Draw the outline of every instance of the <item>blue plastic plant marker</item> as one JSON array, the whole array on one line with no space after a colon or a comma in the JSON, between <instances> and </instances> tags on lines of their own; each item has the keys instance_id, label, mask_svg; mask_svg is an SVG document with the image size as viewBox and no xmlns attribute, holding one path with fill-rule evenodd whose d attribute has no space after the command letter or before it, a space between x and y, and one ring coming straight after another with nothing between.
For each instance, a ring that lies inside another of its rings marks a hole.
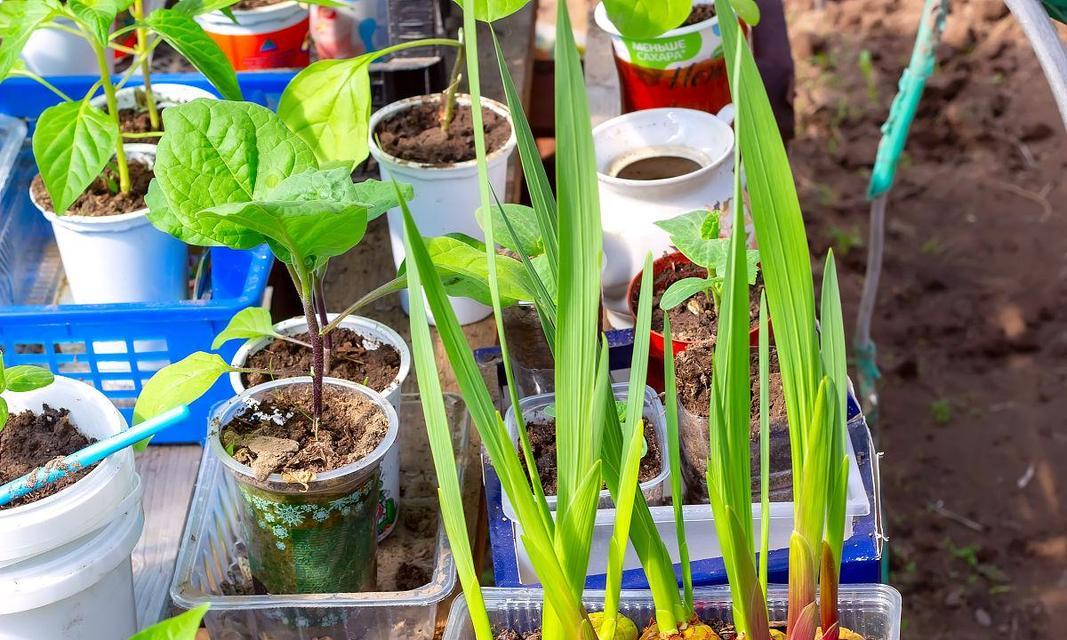
<instances>
[{"instance_id":1,"label":"blue plastic plant marker","mask_svg":"<svg viewBox=\"0 0 1067 640\"><path fill-rule=\"evenodd\" d=\"M948 0L925 0L922 16L910 61L899 82L899 90L892 103L888 117L881 129L883 135L879 145L867 195L868 199L872 200L886 193L892 185L898 163L927 80L934 70L936 50L941 38L948 12Z\"/></svg>"},{"instance_id":2,"label":"blue plastic plant marker","mask_svg":"<svg viewBox=\"0 0 1067 640\"><path fill-rule=\"evenodd\" d=\"M0 507L31 492L96 463L111 455L182 421L189 416L189 407L181 405L106 439L94 443L64 458L62 463L38 468L19 478L0 486Z\"/></svg>"}]
</instances>

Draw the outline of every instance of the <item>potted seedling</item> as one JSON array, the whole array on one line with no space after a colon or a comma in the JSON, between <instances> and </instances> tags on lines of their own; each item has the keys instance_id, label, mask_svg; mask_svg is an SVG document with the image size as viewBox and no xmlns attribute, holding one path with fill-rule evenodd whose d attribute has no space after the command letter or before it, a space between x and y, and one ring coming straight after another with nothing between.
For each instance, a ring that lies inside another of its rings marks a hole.
<instances>
[{"instance_id":1,"label":"potted seedling","mask_svg":"<svg viewBox=\"0 0 1067 640\"><path fill-rule=\"evenodd\" d=\"M341 157L358 163L370 153L379 164L383 179L393 178L413 186L416 195L410 206L426 236L438 236L458 232L474 237L482 235L472 213L481 206L477 198L477 170L474 158L471 98L458 93L463 55L459 55L445 92L401 100L371 114L371 97L368 72L371 61L403 49L434 45L458 46L459 41L430 39L399 44L347 60L322 60L301 71L286 88L279 103L279 113L295 132L310 140L320 157ZM493 186L498 194L504 194L507 161L517 144L506 106L483 98L481 115L490 147L490 168ZM397 268L404 260L402 222L399 210L389 212L390 239ZM455 304L463 323L473 322L489 314L486 307L468 299L456 299ZM322 133L344 131L344 136L327 136ZM402 294L402 305L407 306L406 294Z\"/></svg>"},{"instance_id":2,"label":"potted seedling","mask_svg":"<svg viewBox=\"0 0 1067 640\"><path fill-rule=\"evenodd\" d=\"M149 191L150 219L155 226L190 244L248 249L265 243L288 269L303 306L311 354L310 376L273 380L247 389L213 412L207 442L236 481L243 499L241 505L252 574L258 588L271 593L356 592L374 588L378 506L383 462L397 441L397 412L385 397L364 385L327 377L325 343L315 302L322 298L322 277L331 258L350 249L362 239L370 214L395 205L396 191L375 181L353 184L349 165L323 169L311 148L269 109L248 103L199 100L164 111L165 133L160 142L157 162L160 170ZM270 370L231 366L217 355L198 352L157 372L145 386L133 411L139 421L200 396L222 375L236 373L272 376ZM240 172L231 171L234 158L245 164Z\"/></svg>"},{"instance_id":3,"label":"potted seedling","mask_svg":"<svg viewBox=\"0 0 1067 640\"><path fill-rule=\"evenodd\" d=\"M81 637L102 640L127 637L137 629L130 555L143 527L140 480L134 471L132 455L127 451L110 456L94 466L76 470L58 482L46 486L0 506L0 637ZM61 456L74 453L93 441L113 436L126 429L126 422L110 400L91 386L72 379L54 376L45 369L26 365L4 368L0 357L0 485L16 479Z\"/></svg>"},{"instance_id":4,"label":"potted seedling","mask_svg":"<svg viewBox=\"0 0 1067 640\"><path fill-rule=\"evenodd\" d=\"M62 102L41 112L34 134L33 149L40 173L30 186L31 199L52 225L75 303L152 302L172 301L185 297L187 286L186 248L182 243L151 228L143 200L153 172L154 146L126 142L153 138L158 128L158 105L147 72L152 50L164 40L188 57L226 97L240 98L235 75L220 51L196 24L191 15L204 4L187 0L171 9L159 9L145 16L142 1L98 4L84 0L6 0L0 7L4 35L0 50L0 79L14 74L33 78L57 94ZM84 98L69 97L48 81L16 65L18 53L33 32L43 29L58 29L81 36L95 55L99 79ZM137 44L131 51L136 54L127 76L117 83L110 77L111 50L128 48L116 41L130 31L137 31ZM120 100L119 91L129 77L139 71L145 75L145 89L139 93L148 122L146 132L129 127L140 115L131 113L139 99L131 92ZM112 33L111 26L121 5L130 5L137 20L133 25ZM184 88L182 95L166 96L167 103L190 97ZM102 87L102 103L89 97Z\"/></svg>"},{"instance_id":5,"label":"potted seedling","mask_svg":"<svg viewBox=\"0 0 1067 640\"><path fill-rule=\"evenodd\" d=\"M653 358L662 358L665 347L662 331L663 317L669 314L674 330L672 349L676 355L692 343L713 340L716 336L727 254L728 239L720 237L720 225L721 211L696 210L655 224L669 234L671 243L679 250L656 260L653 265L654 299L657 305L650 337ZM756 284L759 272L759 252L750 248L746 253L749 283ZM640 275L632 280L628 292L631 310L634 310L640 286ZM758 287L750 314L754 336L758 309Z\"/></svg>"}]
</instances>

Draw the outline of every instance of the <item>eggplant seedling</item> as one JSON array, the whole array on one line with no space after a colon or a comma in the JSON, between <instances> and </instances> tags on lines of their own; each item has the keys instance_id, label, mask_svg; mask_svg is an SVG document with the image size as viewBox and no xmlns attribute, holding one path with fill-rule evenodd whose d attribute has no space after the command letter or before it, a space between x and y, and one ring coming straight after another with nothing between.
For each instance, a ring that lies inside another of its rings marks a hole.
<instances>
[{"instance_id":1,"label":"eggplant seedling","mask_svg":"<svg viewBox=\"0 0 1067 640\"><path fill-rule=\"evenodd\" d=\"M707 277L687 277L673 283L661 296L660 307L664 310L670 310L703 291L712 302L716 315L718 314L723 292L728 255L729 240L720 237L720 210L695 210L667 220L660 221L655 224L668 233L672 244L687 258L695 264L707 270ZM755 284L758 273L759 251L748 249L745 253L747 265L747 280L750 285Z\"/></svg>"}]
</instances>

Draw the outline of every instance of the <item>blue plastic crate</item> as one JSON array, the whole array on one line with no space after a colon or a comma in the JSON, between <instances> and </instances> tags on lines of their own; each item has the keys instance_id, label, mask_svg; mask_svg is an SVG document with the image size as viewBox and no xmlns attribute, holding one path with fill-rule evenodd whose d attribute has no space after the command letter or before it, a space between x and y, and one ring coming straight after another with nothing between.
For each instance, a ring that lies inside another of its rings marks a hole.
<instances>
[{"instance_id":1,"label":"blue plastic crate","mask_svg":"<svg viewBox=\"0 0 1067 640\"><path fill-rule=\"evenodd\" d=\"M273 259L266 247L248 252L213 247L208 253L209 275L202 280L198 299L161 304L120 304L98 305L50 304L63 276L51 228L29 200L29 185L37 171L28 142L24 142L25 127L11 118L0 116L0 150L16 144L15 162L0 165L0 344L7 364L35 364L49 367L54 373L89 382L114 401L127 419L132 420L132 408L144 382L158 369L199 350L209 350L213 338L239 310L262 302ZM59 99L34 83L14 78L0 85L0 111L31 122L42 110ZM153 443L198 442L204 438L209 407L233 395L227 380L222 380L192 406L190 419L154 438ZM265 104L276 98L288 80L285 74L260 74L245 90ZM78 96L88 90L91 80L85 78L56 79L65 92ZM237 350L234 342L220 352L227 360ZM207 86L203 80L188 83Z\"/></svg>"},{"instance_id":2,"label":"blue plastic crate","mask_svg":"<svg viewBox=\"0 0 1067 640\"><path fill-rule=\"evenodd\" d=\"M854 520L852 535L843 546L841 582L846 583L869 583L886 581L882 563L885 539L883 534L878 461L873 452L870 435L854 396L850 394L848 406L849 430L863 483L871 506L869 515ZM495 585L499 587L529 587L521 582L515 550L515 531L512 523L504 514L502 503L502 486L495 469L483 459L483 472ZM607 331L609 346L609 365L614 373L628 368L632 358L633 330ZM694 585L707 586L728 583L722 558L691 561ZM475 356L480 366L496 369L497 379L502 389L501 398L507 398L499 347L476 350ZM771 551L768 566L771 583L786 583L788 579L788 549ZM648 584L642 569L623 571L623 589L648 589ZM604 589L606 575L591 575L586 582L586 589ZM675 565L676 577L681 581L680 565Z\"/></svg>"}]
</instances>

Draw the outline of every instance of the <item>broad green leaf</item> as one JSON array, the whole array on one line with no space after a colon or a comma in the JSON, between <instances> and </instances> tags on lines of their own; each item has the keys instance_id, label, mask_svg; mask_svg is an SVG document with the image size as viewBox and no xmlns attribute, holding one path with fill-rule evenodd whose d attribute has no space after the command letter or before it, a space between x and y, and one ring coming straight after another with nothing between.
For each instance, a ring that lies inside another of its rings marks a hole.
<instances>
[{"instance_id":1,"label":"broad green leaf","mask_svg":"<svg viewBox=\"0 0 1067 640\"><path fill-rule=\"evenodd\" d=\"M667 232L673 245L694 263L710 270L715 269L724 262L727 254L728 240L715 235L710 237L706 232L708 228L704 221L717 213L704 210L695 210L669 219L656 222L655 225Z\"/></svg>"},{"instance_id":2,"label":"broad green leaf","mask_svg":"<svg viewBox=\"0 0 1067 640\"><path fill-rule=\"evenodd\" d=\"M174 210L165 194L160 181L156 179L151 181L144 201L149 209L147 217L154 227L188 244L198 246L220 246L220 243L211 238L195 232L192 228L188 227L174 214Z\"/></svg>"},{"instance_id":3,"label":"broad green leaf","mask_svg":"<svg viewBox=\"0 0 1067 640\"><path fill-rule=\"evenodd\" d=\"M267 108L251 103L198 99L191 102L163 110L163 116L166 132L158 143L155 173L168 213L156 215L170 216L185 224L193 213L218 205L247 202L268 193L288 177L317 167L312 150L292 133L278 117Z\"/></svg>"},{"instance_id":4,"label":"broad green leaf","mask_svg":"<svg viewBox=\"0 0 1067 640\"><path fill-rule=\"evenodd\" d=\"M608 17L621 34L629 38L638 39L650 39L658 36L681 25L690 14L693 0L603 0Z\"/></svg>"},{"instance_id":5,"label":"broad green leaf","mask_svg":"<svg viewBox=\"0 0 1067 640\"><path fill-rule=\"evenodd\" d=\"M106 46L109 40L111 29L120 10L116 0L67 0L67 7L89 30L99 46Z\"/></svg>"},{"instance_id":6,"label":"broad green leaf","mask_svg":"<svg viewBox=\"0 0 1067 640\"><path fill-rule=\"evenodd\" d=\"M371 97L369 66L378 53L369 53L350 59L317 61L298 73L285 88L279 101L278 114L291 130L312 149L319 162L344 161L350 168L363 161L368 155L368 125L371 113Z\"/></svg>"},{"instance_id":7,"label":"broad green leaf","mask_svg":"<svg viewBox=\"0 0 1067 640\"><path fill-rule=\"evenodd\" d=\"M182 360L160 369L144 385L134 407L134 423L137 424L178 406L191 404L209 390L221 376L231 371L231 367L219 355L202 352L195 352Z\"/></svg>"},{"instance_id":8,"label":"broad green leaf","mask_svg":"<svg viewBox=\"0 0 1067 640\"><path fill-rule=\"evenodd\" d=\"M218 334L212 344L212 349L216 350L226 342L235 339L254 339L262 337L276 335L269 311L261 307L249 307L234 315L223 331Z\"/></svg>"},{"instance_id":9,"label":"broad green leaf","mask_svg":"<svg viewBox=\"0 0 1067 640\"><path fill-rule=\"evenodd\" d=\"M51 20L62 8L56 0L6 0L0 4L0 80L5 79L18 62L21 53L33 32Z\"/></svg>"},{"instance_id":10,"label":"broad green leaf","mask_svg":"<svg viewBox=\"0 0 1067 640\"><path fill-rule=\"evenodd\" d=\"M537 274L539 279L544 285L548 294L552 300L558 300L558 286L554 278L554 266L551 262L550 257L546 254L531 257L531 262Z\"/></svg>"},{"instance_id":11,"label":"broad green leaf","mask_svg":"<svg viewBox=\"0 0 1067 640\"><path fill-rule=\"evenodd\" d=\"M16 392L26 392L48 386L53 382L54 377L50 370L37 366L23 365L18 365L8 368L4 373L7 389Z\"/></svg>"},{"instance_id":12,"label":"broad green leaf","mask_svg":"<svg viewBox=\"0 0 1067 640\"><path fill-rule=\"evenodd\" d=\"M426 240L427 246L438 274L448 285L450 295L462 295L486 304L490 303L487 260L484 252L456 238L444 236ZM530 300L532 296L525 287L526 275L522 264L513 259L501 256L497 260L498 277L501 299L508 304L523 300Z\"/></svg>"},{"instance_id":13,"label":"broad green leaf","mask_svg":"<svg viewBox=\"0 0 1067 640\"><path fill-rule=\"evenodd\" d=\"M399 203L397 193L392 184L372 179L368 179L362 182L355 183L355 188L352 192L352 196L355 200L366 208L369 221L377 218L391 209L397 207ZM411 185L404 183L398 183L401 195L406 200L411 200L414 196L414 190Z\"/></svg>"},{"instance_id":14,"label":"broad green leaf","mask_svg":"<svg viewBox=\"0 0 1067 640\"><path fill-rule=\"evenodd\" d=\"M0 431L2 431L9 417L9 408L6 400L2 397L0 397Z\"/></svg>"},{"instance_id":15,"label":"broad green leaf","mask_svg":"<svg viewBox=\"0 0 1067 640\"><path fill-rule=\"evenodd\" d=\"M478 20L484 22L495 22L516 12L526 5L529 0L474 0L474 17ZM455 0L457 4L462 7L466 5L463 0Z\"/></svg>"},{"instance_id":16,"label":"broad green leaf","mask_svg":"<svg viewBox=\"0 0 1067 640\"><path fill-rule=\"evenodd\" d=\"M532 258L544 253L545 249L544 244L534 209L520 204L505 203L500 206L490 206L492 222L494 226L493 233L497 244L516 253L524 254L528 257ZM480 226L485 227L485 213L480 207L476 212L476 218Z\"/></svg>"},{"instance_id":17,"label":"broad green leaf","mask_svg":"<svg viewBox=\"0 0 1067 640\"><path fill-rule=\"evenodd\" d=\"M173 10L190 16L224 10L229 8L241 0L180 0L173 6Z\"/></svg>"},{"instance_id":18,"label":"broad green leaf","mask_svg":"<svg viewBox=\"0 0 1067 640\"><path fill-rule=\"evenodd\" d=\"M202 620L209 608L210 604L203 604L171 618L166 619L131 636L129 640L195 640Z\"/></svg>"},{"instance_id":19,"label":"broad green leaf","mask_svg":"<svg viewBox=\"0 0 1067 640\"><path fill-rule=\"evenodd\" d=\"M115 152L119 134L118 125L102 111L86 101L64 102L46 109L38 119L32 143L34 155L45 186L53 202L53 209L58 214L64 213L70 206L101 173Z\"/></svg>"},{"instance_id":20,"label":"broad green leaf","mask_svg":"<svg viewBox=\"0 0 1067 640\"><path fill-rule=\"evenodd\" d=\"M716 285L716 281L708 278L689 277L691 278L684 278L673 283L663 294L660 301L660 308L666 311L676 307L698 293L709 290Z\"/></svg>"},{"instance_id":21,"label":"broad green leaf","mask_svg":"<svg viewBox=\"0 0 1067 640\"><path fill-rule=\"evenodd\" d=\"M238 83L236 74L228 59L219 46L190 15L176 9L156 9L145 20L146 24L184 57L205 76L226 100L242 100L242 93Z\"/></svg>"}]
</instances>

